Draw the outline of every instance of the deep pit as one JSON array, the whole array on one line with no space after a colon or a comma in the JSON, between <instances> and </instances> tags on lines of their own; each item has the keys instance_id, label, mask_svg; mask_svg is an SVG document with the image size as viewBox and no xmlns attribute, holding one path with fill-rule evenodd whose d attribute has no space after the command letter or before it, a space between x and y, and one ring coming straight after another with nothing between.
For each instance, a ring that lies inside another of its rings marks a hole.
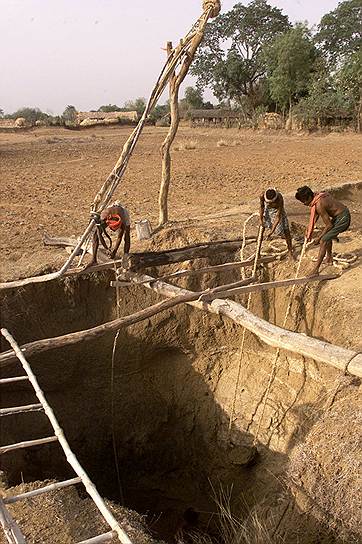
<instances>
[{"instance_id":1,"label":"deep pit","mask_svg":"<svg viewBox=\"0 0 362 544\"><path fill-rule=\"evenodd\" d=\"M231 404L233 399L242 329L231 321L183 305L119 332L115 362L113 412L112 407L111 364L114 335L31 357L31 365L75 453L102 495L116 502L121 502L112 437L114 433L120 471L122 492L126 506L147 514L155 535L171 543L182 512L191 507L200 512L200 525L216 535L215 507L212 489L232 489L232 507L240 513L261 504L267 524L277 526L277 537L288 542L340 542L313 517L302 511L280 476L286 472L289 453L302 441L322 412L322 399L336 375L335 370L290 354L283 356L286 363L280 370L262 423L258 451L253 445L254 434L258 425L258 411L267 380L274 351L248 333L241 385L236 400L236 416L230 436L228 430ZM20 344L94 326L116 317L115 290L110 286L111 272L25 287L5 294L3 300L3 322ZM10 484L49 478L65 479L73 476L60 449L55 444L13 452L3 457L3 468ZM2 444L48 436L49 428L46 418L36 412L2 419ZM285 293L275 291L254 296L253 311L268 320L279 323L287 302ZM157 301L158 295L140 285L121 289L120 315L128 315ZM319 297L321 287L315 286L306 295L299 327L311 334L325 337L326 323L319 320L315 312L308 315L306 308ZM15 406L35 402L29 385L16 384L2 389L2 406ZM195 290L238 279L238 273L227 273L184 280L179 285ZM286 274L287 265L267 266L261 271L265 278ZM16 365L1 370L4 375L16 375Z\"/></svg>"}]
</instances>

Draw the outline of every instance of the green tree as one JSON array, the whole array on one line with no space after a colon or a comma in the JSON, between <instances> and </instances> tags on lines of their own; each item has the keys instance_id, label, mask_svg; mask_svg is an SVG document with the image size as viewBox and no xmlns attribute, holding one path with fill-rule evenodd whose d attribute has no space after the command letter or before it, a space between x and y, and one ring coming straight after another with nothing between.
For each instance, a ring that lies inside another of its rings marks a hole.
<instances>
[{"instance_id":1,"label":"green tree","mask_svg":"<svg viewBox=\"0 0 362 544\"><path fill-rule=\"evenodd\" d=\"M29 124L34 125L37 120L45 120L49 117L46 113L42 112L39 108L24 107L19 109L15 112L6 117L15 119L21 117L25 119Z\"/></svg>"},{"instance_id":2,"label":"green tree","mask_svg":"<svg viewBox=\"0 0 362 544\"><path fill-rule=\"evenodd\" d=\"M204 104L202 91L200 89L189 86L185 90L185 102L189 109L202 109Z\"/></svg>"},{"instance_id":3,"label":"green tree","mask_svg":"<svg viewBox=\"0 0 362 544\"><path fill-rule=\"evenodd\" d=\"M266 67L264 51L272 43L276 36L285 32L291 27L288 18L277 8L272 7L264 0L253 0L248 6L238 3L228 12L216 18L213 22L209 23L205 38L190 71L197 77L197 86L202 89L209 86L219 100L232 99L244 106L250 106L252 110L259 105L261 83L265 75Z\"/></svg>"},{"instance_id":4,"label":"green tree","mask_svg":"<svg viewBox=\"0 0 362 544\"><path fill-rule=\"evenodd\" d=\"M316 44L317 44L330 63L337 66L344 62L345 59L361 50L362 44L362 4L361 0L347 0L340 3L336 9L323 16L318 27L318 31L315 37Z\"/></svg>"},{"instance_id":5,"label":"green tree","mask_svg":"<svg viewBox=\"0 0 362 544\"><path fill-rule=\"evenodd\" d=\"M127 101L124 106L124 110L127 111L137 111L138 115L142 115L144 111L146 106L146 102L145 98L141 97L133 101Z\"/></svg>"},{"instance_id":6,"label":"green tree","mask_svg":"<svg viewBox=\"0 0 362 544\"><path fill-rule=\"evenodd\" d=\"M361 51L354 53L335 76L337 85L341 90L348 101L349 100L353 105L355 122L357 130L360 132L362 128L361 126L362 106L362 49Z\"/></svg>"},{"instance_id":7,"label":"green tree","mask_svg":"<svg viewBox=\"0 0 362 544\"><path fill-rule=\"evenodd\" d=\"M316 58L316 51L311 39L308 29L303 25L298 25L277 38L267 51L266 55L268 67L268 82L271 96L280 107L284 110L288 107L291 114L293 104L297 103L302 96L307 94Z\"/></svg>"},{"instance_id":8,"label":"green tree","mask_svg":"<svg viewBox=\"0 0 362 544\"><path fill-rule=\"evenodd\" d=\"M97 110L100 112L110 112L121 111L121 108L116 105L113 105L109 104L107 105L103 105Z\"/></svg>"},{"instance_id":9,"label":"green tree","mask_svg":"<svg viewBox=\"0 0 362 544\"><path fill-rule=\"evenodd\" d=\"M69 123L75 123L76 120L77 112L76 108L72 105L67 105L62 115L64 122Z\"/></svg>"}]
</instances>

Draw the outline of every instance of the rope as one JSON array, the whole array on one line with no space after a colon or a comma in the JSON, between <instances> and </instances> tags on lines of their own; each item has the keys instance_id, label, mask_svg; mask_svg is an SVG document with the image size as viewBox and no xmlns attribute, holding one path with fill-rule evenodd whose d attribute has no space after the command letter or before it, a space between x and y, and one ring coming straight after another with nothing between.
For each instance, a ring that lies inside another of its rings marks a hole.
<instances>
[{"instance_id":1,"label":"rope","mask_svg":"<svg viewBox=\"0 0 362 544\"><path fill-rule=\"evenodd\" d=\"M261 425L264 415L267 402L269 399L269 395L274 379L276 375L277 365L281 350L281 348L277 347L273 364L266 389L263 395L264 398L262 407L262 411L259 420L253 444L255 445L260 431ZM283 321L282 328L285 328L293 302L296 285L293 285L291 291L288 304ZM299 276L301 264L306 250L307 239L305 238L299 260L295 277L296 280Z\"/></svg>"},{"instance_id":2,"label":"rope","mask_svg":"<svg viewBox=\"0 0 362 544\"><path fill-rule=\"evenodd\" d=\"M259 213L252 213L244 222L243 226L242 237L242 245L240 251L240 261L244 261L244 250L246 246L246 228L248 224L251 220L252 219L257 216L259 217ZM241 275L242 279L246 279L245 269L243 267L241 270Z\"/></svg>"},{"instance_id":3,"label":"rope","mask_svg":"<svg viewBox=\"0 0 362 544\"><path fill-rule=\"evenodd\" d=\"M247 328L243 327L242 339L239 351L239 356L237 377L230 416L229 423L229 433L230 433L235 412L236 398L239 385L245 342L246 333L246 329ZM264 229L260 225L258 233L254 263L252 273L252 277L255 278L259 256L261 249L263 238ZM246 307L248 311L251 303L252 293L249 293ZM245 227L243 230L243 244L245 240ZM244 224L254 216L256 214L252 214Z\"/></svg>"},{"instance_id":4,"label":"rope","mask_svg":"<svg viewBox=\"0 0 362 544\"><path fill-rule=\"evenodd\" d=\"M121 504L124 505L125 503L123 490L120 472L119 467L119 461L116 441L115 424L114 426L115 418L115 408L114 395L115 391L114 386L114 379L115 357L117 347L117 343L120 332L120 328L116 333L114 338L112 350L111 369L111 422L112 442L115 466L116 470L119 493ZM120 318L120 291L119 286L116 286L116 296L117 314L117 318ZM116 264L114 264L115 277L117 278L117 271Z\"/></svg>"}]
</instances>

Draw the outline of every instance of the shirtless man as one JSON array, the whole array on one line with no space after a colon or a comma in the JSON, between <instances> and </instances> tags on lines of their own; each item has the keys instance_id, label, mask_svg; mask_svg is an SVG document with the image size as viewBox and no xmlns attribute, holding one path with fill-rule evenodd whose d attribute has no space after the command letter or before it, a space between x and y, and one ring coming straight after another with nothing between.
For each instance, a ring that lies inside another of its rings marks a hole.
<instances>
[{"instance_id":1,"label":"shirtless man","mask_svg":"<svg viewBox=\"0 0 362 544\"><path fill-rule=\"evenodd\" d=\"M344 205L326 192L315 193L307 186L303 186L298 189L296 193L295 198L307 206L311 207L309 224L306 234L307 241L311 241L314 228L317 219L321 216L325 226L322 232L314 241L315 246L320 244L319 253L316 264L309 276L318 275L320 267L326 254L326 264L333 264L332 249L332 245L333 239L338 240L338 235L349 228L351 220L349 209Z\"/></svg>"},{"instance_id":2,"label":"shirtless man","mask_svg":"<svg viewBox=\"0 0 362 544\"><path fill-rule=\"evenodd\" d=\"M127 255L130 250L130 219L128 211L118 202L116 202L111 206L104 209L98 217L97 226L93 236L93 241L92 252L93 256L91 261L88 266L91 266L97 264L97 253L100 241L106 250L111 259L115 258L124 235L124 254ZM114 232L118 231L118 237L113 250L112 248L112 241L106 230L108 228ZM111 245L107 246L104 235L108 238Z\"/></svg>"},{"instance_id":3,"label":"shirtless man","mask_svg":"<svg viewBox=\"0 0 362 544\"><path fill-rule=\"evenodd\" d=\"M279 236L285 239L287 244L289 254L292 259L295 260L293 251L292 242L287 215L284 206L284 200L282 194L273 188L268 188L260 197L260 207L259 212L261 225L270 229L267 239L270 239L274 233Z\"/></svg>"}]
</instances>

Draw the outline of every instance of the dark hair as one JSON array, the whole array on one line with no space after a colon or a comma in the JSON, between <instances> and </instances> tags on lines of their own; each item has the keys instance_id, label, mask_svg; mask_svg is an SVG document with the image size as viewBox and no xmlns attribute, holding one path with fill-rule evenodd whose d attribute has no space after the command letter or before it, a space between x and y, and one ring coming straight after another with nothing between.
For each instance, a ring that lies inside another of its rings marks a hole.
<instances>
[{"instance_id":1,"label":"dark hair","mask_svg":"<svg viewBox=\"0 0 362 544\"><path fill-rule=\"evenodd\" d=\"M314 195L313 191L307 186L303 186L299 188L298 189L295 195L295 198L303 203L313 199Z\"/></svg>"},{"instance_id":2,"label":"dark hair","mask_svg":"<svg viewBox=\"0 0 362 544\"><path fill-rule=\"evenodd\" d=\"M277 195L276 191L273 189L268 189L265 194L267 199L270 200L274 200Z\"/></svg>"}]
</instances>

